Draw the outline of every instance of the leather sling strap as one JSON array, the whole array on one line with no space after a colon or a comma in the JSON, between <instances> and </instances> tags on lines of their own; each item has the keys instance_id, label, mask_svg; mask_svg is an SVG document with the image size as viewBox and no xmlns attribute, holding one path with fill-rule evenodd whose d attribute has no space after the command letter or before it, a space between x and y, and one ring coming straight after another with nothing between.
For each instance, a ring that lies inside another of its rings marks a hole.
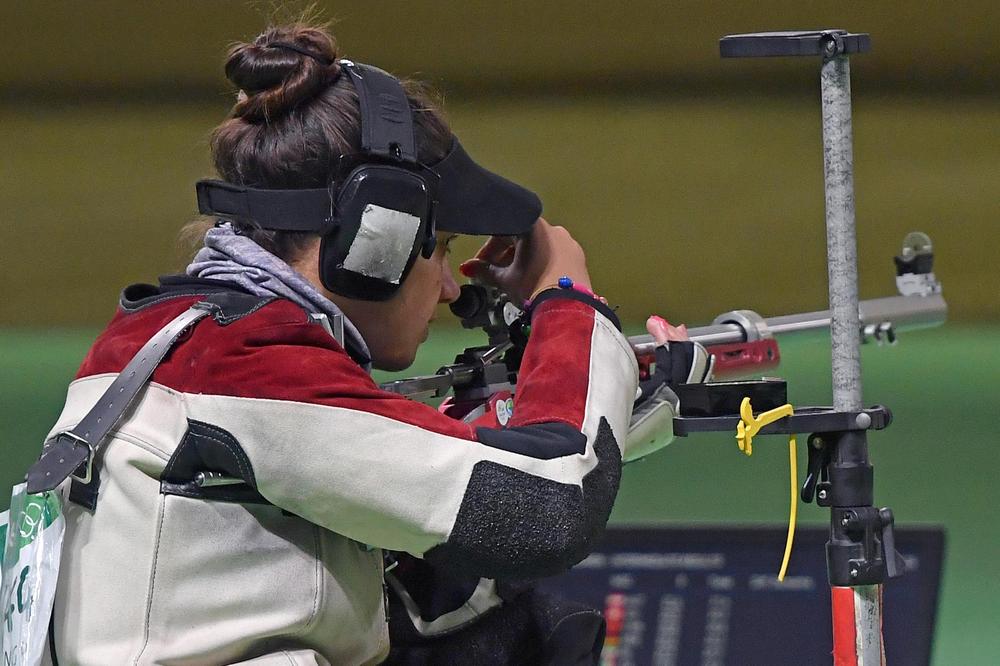
<instances>
[{"instance_id":1,"label":"leather sling strap","mask_svg":"<svg viewBox=\"0 0 1000 666\"><path fill-rule=\"evenodd\" d=\"M36 493L54 489L71 476L86 486L88 492L81 503L93 510L97 496L97 478L92 478L95 458L106 437L133 403L151 377L155 369L186 330L219 308L218 304L202 301L196 303L172 320L152 337L131 360L101 397L97 403L74 428L59 433L47 442L39 459L29 470L27 476L27 493Z\"/></svg>"}]
</instances>

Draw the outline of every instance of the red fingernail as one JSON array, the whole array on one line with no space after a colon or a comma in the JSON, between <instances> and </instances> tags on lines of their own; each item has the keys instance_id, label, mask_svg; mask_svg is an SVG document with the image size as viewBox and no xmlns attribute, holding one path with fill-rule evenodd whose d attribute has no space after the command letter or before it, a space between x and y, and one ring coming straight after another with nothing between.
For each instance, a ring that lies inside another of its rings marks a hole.
<instances>
[{"instance_id":1,"label":"red fingernail","mask_svg":"<svg viewBox=\"0 0 1000 666\"><path fill-rule=\"evenodd\" d=\"M464 277L471 278L475 276L475 270L476 260L468 260L461 263L459 267L459 271Z\"/></svg>"},{"instance_id":2,"label":"red fingernail","mask_svg":"<svg viewBox=\"0 0 1000 666\"><path fill-rule=\"evenodd\" d=\"M668 321L667 321L663 318L657 315L652 315L652 318L659 323L663 325L668 326L670 325Z\"/></svg>"}]
</instances>

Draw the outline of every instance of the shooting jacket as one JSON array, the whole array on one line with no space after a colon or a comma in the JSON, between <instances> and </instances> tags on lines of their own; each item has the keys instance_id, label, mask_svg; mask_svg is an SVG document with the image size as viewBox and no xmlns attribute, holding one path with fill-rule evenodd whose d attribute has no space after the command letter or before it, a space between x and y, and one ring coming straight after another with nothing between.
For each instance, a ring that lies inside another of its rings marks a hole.
<instances>
[{"instance_id":1,"label":"shooting jacket","mask_svg":"<svg viewBox=\"0 0 1000 666\"><path fill-rule=\"evenodd\" d=\"M409 553L442 570L489 579L557 574L584 558L607 521L618 488L622 450L639 376L635 358L609 309L575 291L558 290L535 306L511 419L502 428L491 411L472 425L452 420L428 406L381 390L341 345L291 301L244 296L230 311L198 323L157 368L149 385L108 438L96 464L101 491L94 510L68 503L67 529L53 620L53 644L61 664L347 664L380 662L388 653L382 549ZM149 337L212 288L196 281L188 285L132 287L124 291L120 309L86 356L51 434L75 426ZM238 484L204 487L193 482L198 472L214 472L241 480ZM483 611L500 600L487 583L476 599Z\"/></svg>"}]
</instances>

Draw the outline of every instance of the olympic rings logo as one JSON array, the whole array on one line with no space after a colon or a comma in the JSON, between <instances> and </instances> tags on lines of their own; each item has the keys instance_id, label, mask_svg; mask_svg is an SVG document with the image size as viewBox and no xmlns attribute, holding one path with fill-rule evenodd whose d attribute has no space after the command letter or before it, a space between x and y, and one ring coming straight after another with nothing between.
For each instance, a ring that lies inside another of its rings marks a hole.
<instances>
[{"instance_id":1,"label":"olympic rings logo","mask_svg":"<svg viewBox=\"0 0 1000 666\"><path fill-rule=\"evenodd\" d=\"M21 514L18 524L18 534L22 539L30 541L38 534L45 525L45 505L43 501L32 498L26 504Z\"/></svg>"}]
</instances>

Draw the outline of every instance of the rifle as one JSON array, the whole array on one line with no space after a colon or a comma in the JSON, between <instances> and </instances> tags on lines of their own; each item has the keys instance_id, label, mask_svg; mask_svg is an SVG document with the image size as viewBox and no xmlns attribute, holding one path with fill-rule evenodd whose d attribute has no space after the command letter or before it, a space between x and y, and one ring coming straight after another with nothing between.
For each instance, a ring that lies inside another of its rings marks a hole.
<instances>
[{"instance_id":1,"label":"rifle","mask_svg":"<svg viewBox=\"0 0 1000 666\"><path fill-rule=\"evenodd\" d=\"M381 388L419 400L439 398L453 390L452 404L487 399L499 391L513 391L525 342L523 311L498 289L480 284L466 284L461 287L461 295L450 307L465 329L481 328L487 335L488 345L469 347L456 356L454 363L442 367L434 374L387 382ZM896 344L899 332L938 326L946 320L947 310L940 283L933 273L933 247L928 235L914 231L904 238L901 253L895 257L897 295L859 301L859 325L862 341L880 344ZM715 357L713 375L715 379L727 379L755 374L778 367L781 360L778 337L805 332L829 329L832 317L829 309L766 318L749 309L738 309L721 314L708 325L689 328L690 340L700 343ZM643 373L647 373L654 359L655 343L649 334L628 337Z\"/></svg>"}]
</instances>

